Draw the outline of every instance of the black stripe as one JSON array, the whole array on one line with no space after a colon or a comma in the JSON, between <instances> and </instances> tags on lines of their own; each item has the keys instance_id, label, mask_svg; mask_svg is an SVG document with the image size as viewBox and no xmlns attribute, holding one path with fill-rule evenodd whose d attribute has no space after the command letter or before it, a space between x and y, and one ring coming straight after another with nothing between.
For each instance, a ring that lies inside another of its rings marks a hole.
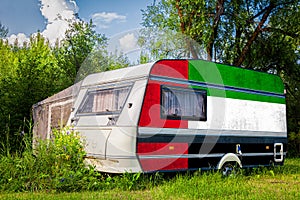
<instances>
[{"instance_id":1,"label":"black stripe","mask_svg":"<svg viewBox=\"0 0 300 200\"><path fill-rule=\"evenodd\" d=\"M197 135L175 135L167 134L169 135L161 134L157 134L155 135L146 135L138 136L137 140L139 141L137 142L156 143L168 143L172 142L181 143L222 143L226 144L227 143L233 143L256 144L277 143L282 143L286 144L287 142L287 138L285 137L271 137L239 136L219 136Z\"/></svg>"},{"instance_id":2,"label":"black stripe","mask_svg":"<svg viewBox=\"0 0 300 200\"><path fill-rule=\"evenodd\" d=\"M189 143L188 151L188 155L202 155L204 154L213 155L231 153L237 153L237 144L239 144L241 149L242 154L240 155L240 159L244 167L255 166L259 166L261 165L268 166L272 164L281 164L283 163L274 163L274 143L283 143L283 151L286 152L287 146L287 137L253 137L249 136L245 137L237 136L222 136L216 137L201 135L167 135L157 134L148 137L144 135L137 138L137 142L156 143L168 143L172 142L181 143ZM208 156L201 158L189 158L188 163L189 169L196 168L215 168L222 157L214 157ZM243 152L246 155L254 155L252 156L243 156Z\"/></svg>"}]
</instances>

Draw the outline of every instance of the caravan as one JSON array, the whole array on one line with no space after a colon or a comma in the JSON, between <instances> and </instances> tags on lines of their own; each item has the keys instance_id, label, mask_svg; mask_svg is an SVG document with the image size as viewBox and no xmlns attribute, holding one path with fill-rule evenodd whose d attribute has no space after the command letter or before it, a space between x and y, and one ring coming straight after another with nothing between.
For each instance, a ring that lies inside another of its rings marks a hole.
<instances>
[{"instance_id":1,"label":"caravan","mask_svg":"<svg viewBox=\"0 0 300 200\"><path fill-rule=\"evenodd\" d=\"M57 128L63 125L70 125L81 134L86 142L86 161L95 166L97 170L111 173L136 172L172 171L206 169L221 169L233 164L243 168L261 166L282 165L286 156L287 138L285 97L283 84L279 76L201 60L159 60L158 62L89 75L84 80L61 92L33 106L35 123L34 130L35 137L43 139L50 138L52 128Z\"/></svg>"}]
</instances>

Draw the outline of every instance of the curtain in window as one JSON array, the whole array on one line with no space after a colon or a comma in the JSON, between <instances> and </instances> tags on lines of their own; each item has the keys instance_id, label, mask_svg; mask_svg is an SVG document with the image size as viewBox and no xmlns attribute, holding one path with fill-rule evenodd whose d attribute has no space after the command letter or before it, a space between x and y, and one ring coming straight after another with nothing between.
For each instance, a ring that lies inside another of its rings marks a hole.
<instances>
[{"instance_id":1,"label":"curtain in window","mask_svg":"<svg viewBox=\"0 0 300 200\"><path fill-rule=\"evenodd\" d=\"M180 117L197 118L201 118L205 117L205 111L204 102L205 94L199 91L183 89L183 90L168 88L163 88L162 93L162 98L163 114L169 117Z\"/></svg>"},{"instance_id":2,"label":"curtain in window","mask_svg":"<svg viewBox=\"0 0 300 200\"><path fill-rule=\"evenodd\" d=\"M112 111L113 106L113 90L107 90L103 91L100 91L95 94L94 97L93 107L92 112L103 112Z\"/></svg>"},{"instance_id":3,"label":"curtain in window","mask_svg":"<svg viewBox=\"0 0 300 200\"><path fill-rule=\"evenodd\" d=\"M166 90L165 92L164 90L163 105L165 113L163 114L170 116L180 116L181 114L180 104L178 100L177 95L175 95L172 91L168 90Z\"/></svg>"},{"instance_id":4,"label":"curtain in window","mask_svg":"<svg viewBox=\"0 0 300 200\"><path fill-rule=\"evenodd\" d=\"M115 98L114 97L115 101L113 110L116 111L121 110L124 104L129 92L130 88L128 87L120 89L118 89L114 90Z\"/></svg>"},{"instance_id":5,"label":"curtain in window","mask_svg":"<svg viewBox=\"0 0 300 200\"><path fill-rule=\"evenodd\" d=\"M120 88L115 88L102 90L94 91L88 93L87 99L84 104L80 110L81 113L90 113L90 112L94 113L98 113L115 112L121 111L128 95L130 90L130 87L124 87Z\"/></svg>"}]
</instances>

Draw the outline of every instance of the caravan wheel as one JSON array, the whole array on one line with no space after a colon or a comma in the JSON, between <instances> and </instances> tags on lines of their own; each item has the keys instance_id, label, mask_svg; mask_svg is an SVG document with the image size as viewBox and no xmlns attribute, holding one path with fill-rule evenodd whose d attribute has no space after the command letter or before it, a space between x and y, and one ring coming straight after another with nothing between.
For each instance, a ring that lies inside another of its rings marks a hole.
<instances>
[{"instance_id":1,"label":"caravan wheel","mask_svg":"<svg viewBox=\"0 0 300 200\"><path fill-rule=\"evenodd\" d=\"M234 162L227 162L222 166L221 171L222 175L227 177L228 176L236 175L237 174L239 170L239 166L238 163Z\"/></svg>"}]
</instances>

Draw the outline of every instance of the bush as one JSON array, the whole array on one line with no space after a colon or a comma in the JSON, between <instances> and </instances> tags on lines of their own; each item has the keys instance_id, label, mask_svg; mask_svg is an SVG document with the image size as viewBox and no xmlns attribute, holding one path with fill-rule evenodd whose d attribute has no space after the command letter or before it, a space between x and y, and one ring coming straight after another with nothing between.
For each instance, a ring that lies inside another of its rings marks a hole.
<instances>
[{"instance_id":1,"label":"bush","mask_svg":"<svg viewBox=\"0 0 300 200\"><path fill-rule=\"evenodd\" d=\"M137 174L125 173L121 175L113 176L109 174L104 174L97 172L93 166L86 166L84 163L84 158L86 154L84 150L84 142L80 137L79 133L68 127L61 130L52 130L53 136L50 140L40 140L33 151L31 143L31 134L25 134L22 143L26 143L24 153L9 154L3 153L0 157L0 191L13 192L32 191L45 191L68 192L72 192L111 189L133 190L148 189L162 183L162 177L157 173L153 175Z\"/></svg>"},{"instance_id":2,"label":"bush","mask_svg":"<svg viewBox=\"0 0 300 200\"><path fill-rule=\"evenodd\" d=\"M300 156L300 132L299 130L298 134L294 132L291 132L288 137L288 156L291 157L299 158Z\"/></svg>"},{"instance_id":3,"label":"bush","mask_svg":"<svg viewBox=\"0 0 300 200\"><path fill-rule=\"evenodd\" d=\"M6 155L1 155L0 160L0 189L3 191L35 191L44 190L67 191L94 190L101 189L103 181L102 175L94 170L95 169L91 166L86 167L83 162L85 157L84 144L78 133L68 128L66 128L60 131L53 129L53 137L51 140L39 141L34 156L32 149L28 147L22 154ZM31 138L25 138L25 140L31 140Z\"/></svg>"}]
</instances>

